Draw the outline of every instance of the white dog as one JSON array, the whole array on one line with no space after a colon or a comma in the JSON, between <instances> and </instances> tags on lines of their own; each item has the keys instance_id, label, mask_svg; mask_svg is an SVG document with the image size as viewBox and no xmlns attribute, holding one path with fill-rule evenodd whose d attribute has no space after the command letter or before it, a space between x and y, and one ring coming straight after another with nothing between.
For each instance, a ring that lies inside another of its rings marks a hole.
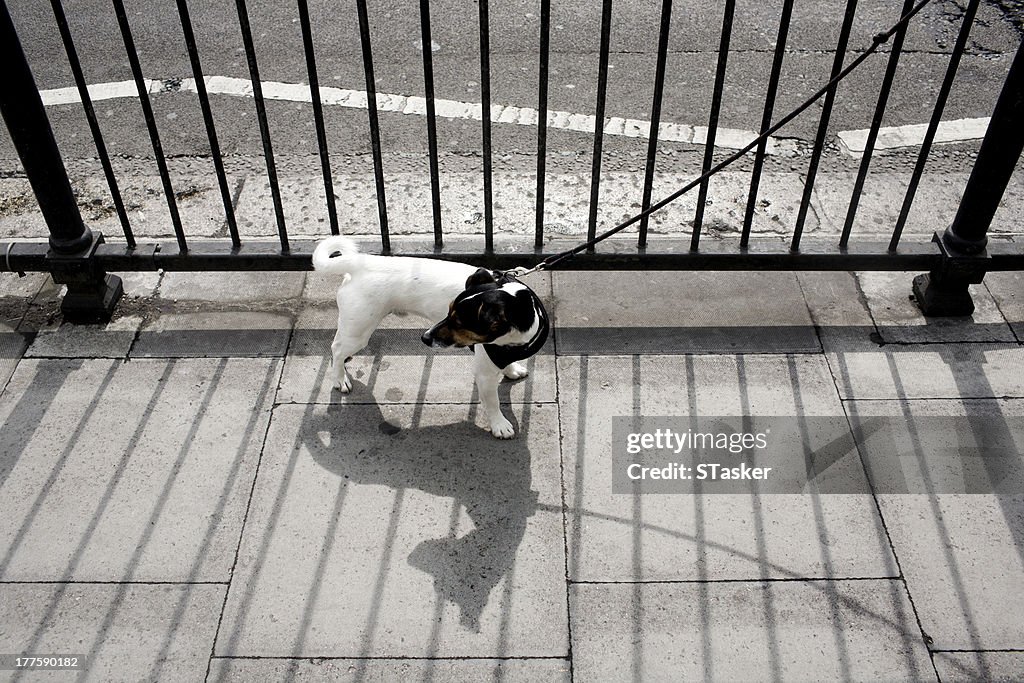
<instances>
[{"instance_id":1,"label":"white dog","mask_svg":"<svg viewBox=\"0 0 1024 683\"><path fill-rule=\"evenodd\" d=\"M346 237L334 236L320 241L313 253L313 266L318 271L340 274L343 278L337 290L338 328L332 346L332 364L329 376L334 387L345 393L351 390L351 381L345 366L346 361L366 346L372 333L387 314L413 314L440 321L421 336L425 344L436 346L473 347L475 380L491 434L504 440L514 436L514 427L501 413L497 389L502 376L515 380L527 376L527 369L521 362L538 351L546 340L549 324L543 305L532 290L509 276L460 263L424 258L379 256L359 253L357 245Z\"/></svg>"}]
</instances>

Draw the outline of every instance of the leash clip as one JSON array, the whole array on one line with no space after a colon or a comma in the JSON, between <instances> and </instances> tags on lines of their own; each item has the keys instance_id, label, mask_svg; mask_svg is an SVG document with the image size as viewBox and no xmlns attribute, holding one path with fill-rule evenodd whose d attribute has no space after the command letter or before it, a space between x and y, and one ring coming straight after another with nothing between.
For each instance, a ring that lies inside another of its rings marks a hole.
<instances>
[{"instance_id":1,"label":"leash clip","mask_svg":"<svg viewBox=\"0 0 1024 683\"><path fill-rule=\"evenodd\" d=\"M506 271L507 274L517 279L534 273L543 270L544 263L539 263L539 264L529 269L523 266L519 266Z\"/></svg>"}]
</instances>

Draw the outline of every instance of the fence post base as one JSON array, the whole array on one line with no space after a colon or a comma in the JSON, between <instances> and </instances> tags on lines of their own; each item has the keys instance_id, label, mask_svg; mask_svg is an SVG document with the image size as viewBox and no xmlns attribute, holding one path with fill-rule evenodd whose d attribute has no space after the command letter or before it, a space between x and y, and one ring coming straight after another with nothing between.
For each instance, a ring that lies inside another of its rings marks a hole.
<instances>
[{"instance_id":1,"label":"fence post base","mask_svg":"<svg viewBox=\"0 0 1024 683\"><path fill-rule=\"evenodd\" d=\"M122 278L111 274L101 274L101 279L97 281L91 276L83 281L73 282L59 282L67 285L68 289L61 302L61 311L65 321L78 324L109 322L118 302L123 294Z\"/></svg>"},{"instance_id":2,"label":"fence post base","mask_svg":"<svg viewBox=\"0 0 1024 683\"><path fill-rule=\"evenodd\" d=\"M97 248L104 240L101 233L93 233L91 242L80 252L72 254L60 253L51 249L47 256L54 282L66 285L67 289L61 303L61 310L65 321L78 324L108 322L123 294L123 285L120 277L110 274L97 268L93 257Z\"/></svg>"},{"instance_id":3,"label":"fence post base","mask_svg":"<svg viewBox=\"0 0 1024 683\"><path fill-rule=\"evenodd\" d=\"M916 276L913 281L913 292L917 303L924 315L933 317L954 316L968 316L973 313L975 306L968 289L968 283L963 281L952 281L948 278L944 279L940 273L935 270L930 273Z\"/></svg>"},{"instance_id":4,"label":"fence post base","mask_svg":"<svg viewBox=\"0 0 1024 683\"><path fill-rule=\"evenodd\" d=\"M975 243L966 243L947 228L946 233L935 233L933 240L938 246L942 254L940 267L926 274L916 276L913 281L913 292L918 306L926 316L942 317L969 316L974 312L975 306L968 289L970 284L979 284L983 281L989 256L985 248L986 240Z\"/></svg>"}]
</instances>

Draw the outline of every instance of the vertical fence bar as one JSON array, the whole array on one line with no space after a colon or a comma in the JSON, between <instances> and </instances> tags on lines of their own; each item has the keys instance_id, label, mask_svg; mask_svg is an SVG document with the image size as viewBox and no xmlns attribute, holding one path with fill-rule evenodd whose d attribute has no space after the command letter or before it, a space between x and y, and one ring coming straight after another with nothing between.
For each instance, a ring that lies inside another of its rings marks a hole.
<instances>
[{"instance_id":1,"label":"vertical fence bar","mask_svg":"<svg viewBox=\"0 0 1024 683\"><path fill-rule=\"evenodd\" d=\"M987 242L987 232L1024 148L1024 90L1024 41L1018 48L1006 78L954 220L947 233L956 248L969 253L981 252Z\"/></svg>"},{"instance_id":2,"label":"vertical fence bar","mask_svg":"<svg viewBox=\"0 0 1024 683\"><path fill-rule=\"evenodd\" d=\"M50 233L49 244L54 251L63 254L73 254L81 251L93 241L93 235L83 221L40 96L5 1L0 3L0 56L4 71L4 88L0 89L0 110Z\"/></svg>"},{"instance_id":3,"label":"vertical fence bar","mask_svg":"<svg viewBox=\"0 0 1024 683\"><path fill-rule=\"evenodd\" d=\"M642 213L648 210L650 206L654 177L665 75L671 18L672 0L663 0L660 27L653 98L651 113L645 176L642 199ZM645 214L639 224L638 248L646 248L649 216Z\"/></svg>"},{"instance_id":4,"label":"vertical fence bar","mask_svg":"<svg viewBox=\"0 0 1024 683\"><path fill-rule=\"evenodd\" d=\"M837 89L838 82L826 92L823 104L801 200L795 224L791 250L798 250L803 229L809 209L817 172L828 129ZM830 80L836 77L843 68L850 35L857 8L857 0L848 0L830 75Z\"/></svg>"},{"instance_id":5,"label":"vertical fence bar","mask_svg":"<svg viewBox=\"0 0 1024 683\"><path fill-rule=\"evenodd\" d=\"M735 6L735 0L726 0L725 5L720 40L717 66L707 133L702 173L707 173L713 164L716 137L722 99ZM691 240L691 250L696 251L698 248L709 184L709 178L700 183Z\"/></svg>"},{"instance_id":6,"label":"vertical fence bar","mask_svg":"<svg viewBox=\"0 0 1024 683\"><path fill-rule=\"evenodd\" d=\"M225 213L225 217L232 243L236 247L241 246L231 192L226 175L203 72L188 7L187 0L176 0L179 16L195 82L199 101L210 146L211 156L218 182Z\"/></svg>"},{"instance_id":7,"label":"vertical fence bar","mask_svg":"<svg viewBox=\"0 0 1024 683\"><path fill-rule=\"evenodd\" d=\"M760 131L761 135L771 126L774 108L786 47L794 0L785 0L781 13L775 51L769 77ZM766 138L757 145L741 236L740 247L745 249L748 245L767 145Z\"/></svg>"},{"instance_id":8,"label":"vertical fence bar","mask_svg":"<svg viewBox=\"0 0 1024 683\"><path fill-rule=\"evenodd\" d=\"M136 242L123 201L116 178L102 134L80 62L77 53L63 7L60 0L51 0L51 5L73 76L96 148L118 218L128 247L135 248Z\"/></svg>"},{"instance_id":9,"label":"vertical fence bar","mask_svg":"<svg viewBox=\"0 0 1024 683\"><path fill-rule=\"evenodd\" d=\"M910 210L940 122L949 95L979 6L981 0L971 0L963 15L961 27L944 77L922 145L911 176L907 191L890 241L889 250L893 252L897 249L903 230L908 219Z\"/></svg>"},{"instance_id":10,"label":"vertical fence bar","mask_svg":"<svg viewBox=\"0 0 1024 683\"><path fill-rule=\"evenodd\" d=\"M381 151L381 147L371 42L366 0L356 0L365 80L366 84L369 127L373 160L380 230L383 253L387 253L391 251Z\"/></svg>"},{"instance_id":11,"label":"vertical fence bar","mask_svg":"<svg viewBox=\"0 0 1024 683\"><path fill-rule=\"evenodd\" d=\"M612 0L603 0L599 60L597 95L592 166L591 189L588 225L588 240L593 240L596 235L597 216L600 187L600 177L603 149L603 133L605 122L605 114L610 46ZM593 252L595 246L589 245L586 251Z\"/></svg>"},{"instance_id":12,"label":"vertical fence bar","mask_svg":"<svg viewBox=\"0 0 1024 683\"><path fill-rule=\"evenodd\" d=\"M184 253L188 249L172 185L148 92L148 86L144 78L123 2L122 0L112 0L118 24L138 93L142 110L153 148L156 162L161 179L174 231L180 251Z\"/></svg>"},{"instance_id":13,"label":"vertical fence bar","mask_svg":"<svg viewBox=\"0 0 1024 683\"><path fill-rule=\"evenodd\" d=\"M267 170L282 251L286 253L290 250L281 196L272 147L268 120L251 29L245 0L235 0L251 80Z\"/></svg>"},{"instance_id":14,"label":"vertical fence bar","mask_svg":"<svg viewBox=\"0 0 1024 683\"><path fill-rule=\"evenodd\" d=\"M536 206L535 246L538 250L543 246L546 160L546 141L548 108L550 21L550 0L541 0L540 26L539 67L538 82L539 86L538 103Z\"/></svg>"},{"instance_id":15,"label":"vertical fence bar","mask_svg":"<svg viewBox=\"0 0 1024 683\"><path fill-rule=\"evenodd\" d=\"M121 280L100 270L93 259L96 247L102 242L102 235L94 235L84 223L41 99L6 3L0 1L0 62L4 70L4 86L0 91L0 112L30 183L49 231L49 244L51 253L47 255L47 262L55 281L69 286L60 304L65 320L73 322L99 322L109 319L123 291Z\"/></svg>"},{"instance_id":16,"label":"vertical fence bar","mask_svg":"<svg viewBox=\"0 0 1024 683\"><path fill-rule=\"evenodd\" d=\"M988 231L1001 199L1024 150L1024 61L1024 42L1018 48L1006 78L954 220L944 234L934 236L944 257L941 267L914 279L913 289L917 302L926 315L959 316L971 314L975 308L969 292L969 285L982 282L988 260L986 250Z\"/></svg>"},{"instance_id":17,"label":"vertical fence bar","mask_svg":"<svg viewBox=\"0 0 1024 683\"><path fill-rule=\"evenodd\" d=\"M489 27L488 0L479 0L480 59L481 79L481 106L484 202L485 232L485 251L490 254L493 250L493 209L492 174L491 117Z\"/></svg>"},{"instance_id":18,"label":"vertical fence bar","mask_svg":"<svg viewBox=\"0 0 1024 683\"><path fill-rule=\"evenodd\" d=\"M440 249L443 245L437 136L436 127L436 120L431 28L430 23L429 0L420 0L421 38L423 61L428 141L428 154L431 184L431 197L435 247Z\"/></svg>"},{"instance_id":19,"label":"vertical fence bar","mask_svg":"<svg viewBox=\"0 0 1024 683\"><path fill-rule=\"evenodd\" d=\"M840 241L840 248L847 247L855 218L859 205L859 201L871 162L875 143L885 112L889 95L898 65L907 28L904 23L896 32L874 112L865 147L852 194ZM907 14L914 4L914 0L904 0L901 15Z\"/></svg>"},{"instance_id":20,"label":"vertical fence bar","mask_svg":"<svg viewBox=\"0 0 1024 683\"><path fill-rule=\"evenodd\" d=\"M297 0L308 77L310 86L312 106L325 193L330 231L334 235L339 234L337 211L329 155L317 67L307 0Z\"/></svg>"}]
</instances>

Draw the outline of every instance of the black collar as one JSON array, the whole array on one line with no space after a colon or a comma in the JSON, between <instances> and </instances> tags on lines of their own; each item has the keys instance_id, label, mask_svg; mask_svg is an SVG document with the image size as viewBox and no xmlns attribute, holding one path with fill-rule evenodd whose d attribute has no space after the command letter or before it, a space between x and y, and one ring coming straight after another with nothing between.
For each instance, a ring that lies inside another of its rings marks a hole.
<instances>
[{"instance_id":1,"label":"black collar","mask_svg":"<svg viewBox=\"0 0 1024 683\"><path fill-rule=\"evenodd\" d=\"M534 355L542 348L549 334L550 324L546 311L541 300L532 289L526 287L531 296L535 314L538 324L538 329L531 339L522 344L506 345L483 344L484 349L491 360L498 368L503 369L512 363L524 360ZM509 273L495 272L499 285L518 280Z\"/></svg>"}]
</instances>

